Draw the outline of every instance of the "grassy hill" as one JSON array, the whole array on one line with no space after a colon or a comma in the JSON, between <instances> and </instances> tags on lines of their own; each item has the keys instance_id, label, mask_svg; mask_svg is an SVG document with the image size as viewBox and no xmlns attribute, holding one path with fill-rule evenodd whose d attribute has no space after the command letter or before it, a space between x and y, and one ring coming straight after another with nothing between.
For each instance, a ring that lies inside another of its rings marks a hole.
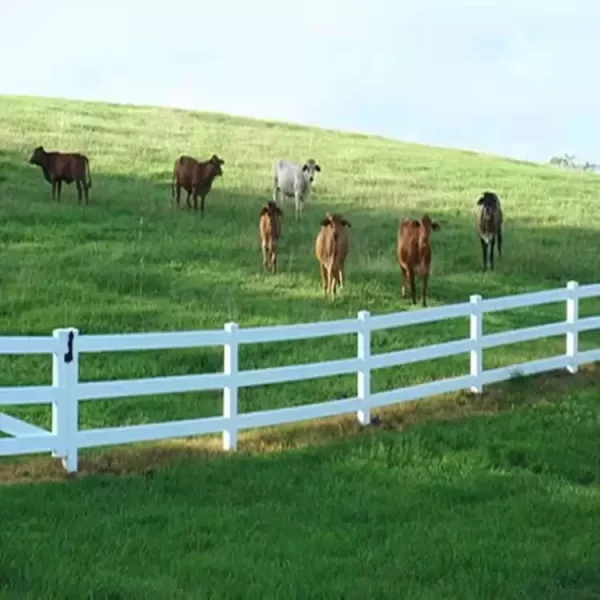
<instances>
[{"instance_id":1,"label":"grassy hill","mask_svg":"<svg viewBox=\"0 0 600 600\"><path fill-rule=\"evenodd\" d=\"M0 282L2 293L0 332L48 334L54 327L75 326L85 333L183 330L219 327L231 320L242 326L300 322L349 317L366 308L375 314L410 309L400 297L400 272L395 260L396 228L401 217L427 212L442 222L443 230L433 235L434 268L430 306L464 301L475 292L487 297L562 286L570 279L594 282L600 271L597 228L600 224L600 178L464 152L440 150L375 138L183 111L40 99L0 98L1 222ZM303 223L294 223L292 202L286 204L279 276L263 275L258 237L258 212L270 195L271 161L278 156L319 159L322 169ZM83 380L209 372L222 369L222 352L217 349L84 356L81 366ZM83 404L81 418L85 427L183 418L222 411L218 392ZM353 223L347 271L348 285L335 304L323 299L313 242L324 211L339 210ZM74 186L64 186L62 205L53 204L41 170L27 163L32 150L36 146L84 151L90 158L93 183L90 207L78 206ZM225 158L224 172L208 198L205 218L172 207L170 193L173 160L183 152L206 158L214 152ZM351 376L243 390L239 401L243 411L339 398L354 393L355 379ZM269 344L242 348L241 369L356 355L354 336L316 341ZM474 207L481 190L494 188L502 199L506 216L504 256L494 273L480 273L480 250L474 226ZM372 348L377 352L463 337L469 331L466 318L375 334ZM374 389L385 389L465 372L467 355L376 373ZM49 382L50 367L45 357L0 360L0 384ZM551 355L564 349L563 338L503 348L486 353L486 366L492 367ZM484 326L490 332L564 317L563 304L490 315ZM34 410L34 418L48 425L48 413ZM600 306L592 301L584 304L583 311Z\"/></svg>"},{"instance_id":2,"label":"grassy hill","mask_svg":"<svg viewBox=\"0 0 600 600\"><path fill-rule=\"evenodd\" d=\"M4 334L48 334L54 327L75 326L83 333L162 331L220 327L232 320L244 326L346 318L365 308L375 314L412 309L400 296L400 273L395 260L396 227L401 218L427 213L442 222L442 231L433 234L434 268L430 286L430 306L465 301L473 292L489 297L599 280L600 177L466 152L432 148L371 137L195 112L33 98L0 97L0 331ZM14 485L0 493L0 514L11 515L0 530L0 598L82 597L95 589L97 598L309 597L397 597L398 590L414 598L584 597L584 591L599 590L600 539L593 525L599 510L597 370L574 377L550 376L496 386L478 400L462 394L387 411L381 430L359 431L352 418L244 434L240 444L251 456L217 457L214 440L184 441L83 454L82 471L100 473L69 484ZM299 161L314 156L322 167L302 223L294 223L292 202L286 204L278 276L263 275L257 229L260 205L270 198L271 161L280 155ZM81 403L81 428L181 419L222 413L222 398L217 392ZM144 377L216 371L223 367L219 349L83 356L82 380ZM323 298L313 246L321 217L326 210L339 210L352 224L346 288L335 303ZM173 160L182 153L208 158L214 151L225 159L224 172L207 199L206 218L171 206L170 188ZM63 203L56 205L39 169L27 163L32 150L41 143L47 148L87 153L93 180L90 206L77 206L74 186L63 186ZM245 389L240 394L241 412L337 399L355 394L355 376ZM240 368L254 368L353 356L356 350L353 335L340 338L243 347ZM494 273L481 274L473 208L482 189L497 191L505 212L504 254ZM469 331L465 318L379 333L372 338L374 353L465 337ZM377 391L466 372L467 355L377 372L372 389ZM34 357L0 357L0 385L30 385L51 381L50 360ZM485 354L486 369L564 352L564 337L501 348ZM485 333L564 318L564 304L492 314L485 321ZM0 460L0 480L58 478L58 470L46 459ZM51 415L46 407L13 408L9 411L49 428ZM595 331L581 336L583 349L598 346L600 337ZM599 301L582 301L582 315L599 313ZM295 447L295 452L258 457L251 454ZM305 449L306 442L327 440L326 448ZM53 570L43 567L49 556L62 556ZM116 481L108 473L130 474Z\"/></svg>"}]
</instances>

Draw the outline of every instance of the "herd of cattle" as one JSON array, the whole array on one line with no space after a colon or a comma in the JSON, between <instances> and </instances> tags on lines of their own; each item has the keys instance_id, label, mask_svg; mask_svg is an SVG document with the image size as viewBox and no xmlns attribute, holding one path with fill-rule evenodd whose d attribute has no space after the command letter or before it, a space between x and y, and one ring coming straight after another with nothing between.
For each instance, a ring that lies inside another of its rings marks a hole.
<instances>
[{"instance_id":1,"label":"herd of cattle","mask_svg":"<svg viewBox=\"0 0 600 600\"><path fill-rule=\"evenodd\" d=\"M309 198L315 175L322 168L311 158L301 165L282 159L274 161L272 177L272 199L262 206L259 217L259 229L264 268L277 273L277 252L281 231L280 218L284 215L279 205L285 196L294 199L296 220L300 217ZM441 228L426 213L420 220L405 218L398 226L396 249L397 259L402 275L402 297L406 299L408 282L410 284L412 303L416 304L415 276L420 277L422 285L421 306L427 306L427 292L431 261L430 235ZM349 238L347 230L352 224L340 214L326 212L315 240L315 253L320 265L323 292L335 297L337 290L343 288L345 263L349 249ZM76 182L79 204L82 199L82 190L87 205L92 184L88 157L79 153L48 152L40 145L34 150L29 162L41 168L45 178L52 186L52 199L60 202L62 181L68 184ZM205 199L210 191L215 177L222 175L225 161L214 154L207 161L199 161L190 156L182 155L175 161L170 195L179 208L182 187L187 193L187 207L197 209L200 195L200 213L204 216ZM502 254L502 234L503 214L500 201L495 193L487 191L477 201L477 226L482 252L483 270L494 269L494 250L497 239L498 255Z\"/></svg>"}]
</instances>

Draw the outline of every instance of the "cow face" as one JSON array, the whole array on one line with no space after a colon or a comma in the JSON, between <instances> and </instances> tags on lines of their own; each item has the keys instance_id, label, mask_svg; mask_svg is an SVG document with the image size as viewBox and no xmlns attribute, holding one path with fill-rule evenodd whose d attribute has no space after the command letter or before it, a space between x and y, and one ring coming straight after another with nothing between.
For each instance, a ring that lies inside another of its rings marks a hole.
<instances>
[{"instance_id":1,"label":"cow face","mask_svg":"<svg viewBox=\"0 0 600 600\"><path fill-rule=\"evenodd\" d=\"M312 183L314 181L315 173L321 171L321 169L314 159L308 159L302 168L303 173L308 180Z\"/></svg>"},{"instance_id":2,"label":"cow face","mask_svg":"<svg viewBox=\"0 0 600 600\"><path fill-rule=\"evenodd\" d=\"M495 215L498 210L498 199L496 195L489 192L485 192L482 197L478 200L477 205L479 208L481 217L485 223L491 223Z\"/></svg>"},{"instance_id":3,"label":"cow face","mask_svg":"<svg viewBox=\"0 0 600 600\"><path fill-rule=\"evenodd\" d=\"M223 175L222 166L225 162L224 160L220 158L215 154L213 154L209 162L214 166L216 176L221 176Z\"/></svg>"},{"instance_id":4,"label":"cow face","mask_svg":"<svg viewBox=\"0 0 600 600\"><path fill-rule=\"evenodd\" d=\"M43 147L41 146L35 148L29 161L30 164L38 165L39 166L43 165L46 153Z\"/></svg>"},{"instance_id":5,"label":"cow face","mask_svg":"<svg viewBox=\"0 0 600 600\"><path fill-rule=\"evenodd\" d=\"M333 233L333 238L336 242L339 237L339 233L344 227L351 228L351 223L337 213L326 213L325 217L320 224L324 227L330 227Z\"/></svg>"},{"instance_id":6,"label":"cow face","mask_svg":"<svg viewBox=\"0 0 600 600\"><path fill-rule=\"evenodd\" d=\"M274 201L269 201L263 205L262 210L261 208L260 216L267 215L272 218L276 215L283 217L283 213L281 209L277 205Z\"/></svg>"},{"instance_id":7,"label":"cow face","mask_svg":"<svg viewBox=\"0 0 600 600\"><path fill-rule=\"evenodd\" d=\"M442 228L439 223L431 220L430 216L426 214L421 217L420 225L424 230L428 232L432 230L434 231L438 231Z\"/></svg>"}]
</instances>

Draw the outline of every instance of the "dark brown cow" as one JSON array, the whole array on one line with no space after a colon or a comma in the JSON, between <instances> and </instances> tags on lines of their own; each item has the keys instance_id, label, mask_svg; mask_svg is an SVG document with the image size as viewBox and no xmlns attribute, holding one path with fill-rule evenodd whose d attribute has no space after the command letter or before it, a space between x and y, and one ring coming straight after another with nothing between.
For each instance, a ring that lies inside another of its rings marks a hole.
<instances>
[{"instance_id":1,"label":"dark brown cow","mask_svg":"<svg viewBox=\"0 0 600 600\"><path fill-rule=\"evenodd\" d=\"M422 281L422 307L427 306L427 292L431 261L431 253L430 238L431 230L437 231L441 228L438 222L433 222L428 215L424 215L420 221L408 218L401 222L398 229L397 244L397 258L402 274L402 297L406 299L406 285L408 280L411 287L412 304L416 305L416 296L415 275L420 276Z\"/></svg>"},{"instance_id":2,"label":"dark brown cow","mask_svg":"<svg viewBox=\"0 0 600 600\"><path fill-rule=\"evenodd\" d=\"M477 203L478 214L477 215L477 228L481 246L482 253L483 271L487 271L488 253L489 251L489 263L492 271L494 268L494 249L496 238L498 245L498 253L501 258L502 254L502 236L503 214L500 201L497 195L492 192L486 191L479 199Z\"/></svg>"},{"instance_id":3,"label":"dark brown cow","mask_svg":"<svg viewBox=\"0 0 600 600\"><path fill-rule=\"evenodd\" d=\"M74 180L76 183L79 203L81 204L82 188L85 196L85 203L89 204L88 190L92 187L91 175L89 165L89 160L84 154L76 153L46 152L42 145L35 148L29 162L42 168L45 179L52 184L52 200L56 200L60 203L62 181L70 185Z\"/></svg>"},{"instance_id":4,"label":"dark brown cow","mask_svg":"<svg viewBox=\"0 0 600 600\"><path fill-rule=\"evenodd\" d=\"M182 155L175 161L173 173L172 188L172 200L175 196L178 208L180 205L180 191L182 187L187 193L187 207L191 208L190 198L193 194L194 210L198 210L198 194L201 200L200 205L201 215L204 216L204 207L206 197L210 191L214 178L223 174L221 166L226 162L214 153L211 158L207 161L200 162L190 156Z\"/></svg>"}]
</instances>

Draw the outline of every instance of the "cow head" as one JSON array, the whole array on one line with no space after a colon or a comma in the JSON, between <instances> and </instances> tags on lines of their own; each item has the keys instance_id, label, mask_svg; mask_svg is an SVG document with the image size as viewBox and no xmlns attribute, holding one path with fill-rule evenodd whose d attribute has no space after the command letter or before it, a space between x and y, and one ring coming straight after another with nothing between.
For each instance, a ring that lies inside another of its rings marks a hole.
<instances>
[{"instance_id":1,"label":"cow head","mask_svg":"<svg viewBox=\"0 0 600 600\"><path fill-rule=\"evenodd\" d=\"M271 200L264 204L261 210L260 214L261 218L264 215L270 215L268 216L273 217L276 215L283 217L283 213L281 209L277 205L274 201Z\"/></svg>"},{"instance_id":2,"label":"cow head","mask_svg":"<svg viewBox=\"0 0 600 600\"><path fill-rule=\"evenodd\" d=\"M338 213L331 213L327 212L324 219L320 222L322 227L330 227L333 232L333 240L338 241L339 233L344 227L351 228L350 222L345 219Z\"/></svg>"},{"instance_id":3,"label":"cow head","mask_svg":"<svg viewBox=\"0 0 600 600\"><path fill-rule=\"evenodd\" d=\"M218 157L218 155L214 154L213 154L209 161L211 165L213 165L215 171L215 175L218 176L222 176L223 172L221 167L225 162L224 160Z\"/></svg>"},{"instance_id":4,"label":"cow head","mask_svg":"<svg viewBox=\"0 0 600 600\"><path fill-rule=\"evenodd\" d=\"M43 165L46 154L45 150L44 150L43 146L39 146L35 148L29 161L30 164L38 165L39 166Z\"/></svg>"},{"instance_id":5,"label":"cow head","mask_svg":"<svg viewBox=\"0 0 600 600\"><path fill-rule=\"evenodd\" d=\"M433 231L437 231L441 229L441 227L439 223L431 220L430 216L426 214L421 217L420 223L421 227L427 232Z\"/></svg>"},{"instance_id":6,"label":"cow head","mask_svg":"<svg viewBox=\"0 0 600 600\"><path fill-rule=\"evenodd\" d=\"M480 210L480 217L484 222L488 223L492 221L499 208L499 200L496 194L487 191L478 199L477 205Z\"/></svg>"},{"instance_id":7,"label":"cow head","mask_svg":"<svg viewBox=\"0 0 600 600\"><path fill-rule=\"evenodd\" d=\"M316 172L320 172L321 170L320 166L316 162L314 159L308 159L302 168L303 173L308 180L312 183L314 179Z\"/></svg>"}]
</instances>

